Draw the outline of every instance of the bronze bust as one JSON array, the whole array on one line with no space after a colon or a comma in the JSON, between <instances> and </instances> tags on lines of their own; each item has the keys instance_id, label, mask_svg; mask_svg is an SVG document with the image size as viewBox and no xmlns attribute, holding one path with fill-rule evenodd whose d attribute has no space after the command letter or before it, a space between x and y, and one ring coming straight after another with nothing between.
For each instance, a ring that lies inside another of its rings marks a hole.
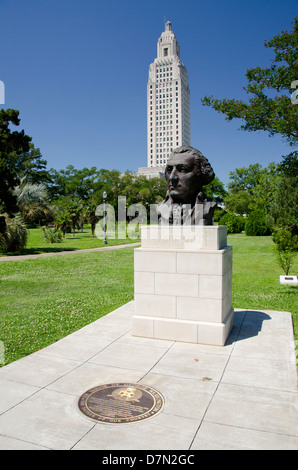
<instances>
[{"instance_id":1,"label":"bronze bust","mask_svg":"<svg viewBox=\"0 0 298 470\"><path fill-rule=\"evenodd\" d=\"M175 149L170 156L165 169L165 177L168 184L168 188L165 200L159 205L158 210L159 223L163 224L178 225L182 224L187 225L212 225L213 221L213 214L216 207L216 203L206 198L203 192L202 187L212 182L215 176L214 172L208 160L200 151L189 146L182 146Z\"/></svg>"}]
</instances>

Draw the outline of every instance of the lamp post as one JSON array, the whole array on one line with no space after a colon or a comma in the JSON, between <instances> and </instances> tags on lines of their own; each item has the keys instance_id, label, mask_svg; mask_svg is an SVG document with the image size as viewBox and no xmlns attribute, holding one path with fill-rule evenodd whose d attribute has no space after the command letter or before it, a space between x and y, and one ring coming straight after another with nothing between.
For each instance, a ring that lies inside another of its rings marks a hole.
<instances>
[{"instance_id":1,"label":"lamp post","mask_svg":"<svg viewBox=\"0 0 298 470\"><path fill-rule=\"evenodd\" d=\"M103 193L104 210L104 235L103 244L107 244L106 233L106 217L105 204L107 196L107 194L105 190Z\"/></svg>"}]
</instances>

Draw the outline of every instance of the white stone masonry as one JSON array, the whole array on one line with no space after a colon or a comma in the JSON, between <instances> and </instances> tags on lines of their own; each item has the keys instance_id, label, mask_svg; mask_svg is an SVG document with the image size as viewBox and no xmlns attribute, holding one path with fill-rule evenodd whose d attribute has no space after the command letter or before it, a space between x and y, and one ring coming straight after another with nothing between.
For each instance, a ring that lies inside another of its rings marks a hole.
<instances>
[{"instance_id":1,"label":"white stone masonry","mask_svg":"<svg viewBox=\"0 0 298 470\"><path fill-rule=\"evenodd\" d=\"M166 227L148 226L142 228L142 247L135 250L135 314L133 318L132 335L138 336L186 342L219 345L224 345L233 325L234 311L232 307L232 248L226 245L227 235L226 226L212 226Z\"/></svg>"}]
</instances>

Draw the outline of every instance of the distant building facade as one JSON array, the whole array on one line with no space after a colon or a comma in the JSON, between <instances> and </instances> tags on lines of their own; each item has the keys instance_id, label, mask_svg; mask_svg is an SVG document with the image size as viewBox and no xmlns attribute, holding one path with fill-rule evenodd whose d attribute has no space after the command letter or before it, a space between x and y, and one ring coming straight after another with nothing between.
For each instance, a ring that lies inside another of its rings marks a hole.
<instances>
[{"instance_id":1,"label":"distant building facade","mask_svg":"<svg viewBox=\"0 0 298 470\"><path fill-rule=\"evenodd\" d=\"M164 168L173 149L182 145L190 145L191 139L190 116L190 94L187 71L180 58L180 48L172 28L171 22L169 20L165 26L165 30L161 35L158 41L157 48L157 57L149 68L149 77L147 85L147 167L139 168L138 174L146 175L148 178L156 176L163 176Z\"/></svg>"},{"instance_id":2,"label":"distant building facade","mask_svg":"<svg viewBox=\"0 0 298 470\"><path fill-rule=\"evenodd\" d=\"M165 26L165 30L161 35L158 41L157 48L157 57L150 66L149 71L149 78L147 86L147 166L151 168L158 167L164 167L172 150L177 147L183 145L190 145L190 94L187 71L180 59L180 48L172 28L171 22L168 21Z\"/></svg>"}]
</instances>

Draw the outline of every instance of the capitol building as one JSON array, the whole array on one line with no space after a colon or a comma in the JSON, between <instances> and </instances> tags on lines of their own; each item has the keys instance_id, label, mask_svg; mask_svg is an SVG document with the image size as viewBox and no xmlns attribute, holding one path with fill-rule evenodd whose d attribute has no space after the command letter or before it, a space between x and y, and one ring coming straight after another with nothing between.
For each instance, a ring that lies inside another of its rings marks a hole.
<instances>
[{"instance_id":1,"label":"capitol building","mask_svg":"<svg viewBox=\"0 0 298 470\"><path fill-rule=\"evenodd\" d=\"M172 28L171 21L166 21L165 30L158 39L157 50L157 58L150 64L149 71L149 77L147 85L147 167L139 169L138 173L146 175L148 178L162 175L168 159L173 149L182 145L190 146L190 94L187 71L180 58L180 48Z\"/></svg>"}]
</instances>

